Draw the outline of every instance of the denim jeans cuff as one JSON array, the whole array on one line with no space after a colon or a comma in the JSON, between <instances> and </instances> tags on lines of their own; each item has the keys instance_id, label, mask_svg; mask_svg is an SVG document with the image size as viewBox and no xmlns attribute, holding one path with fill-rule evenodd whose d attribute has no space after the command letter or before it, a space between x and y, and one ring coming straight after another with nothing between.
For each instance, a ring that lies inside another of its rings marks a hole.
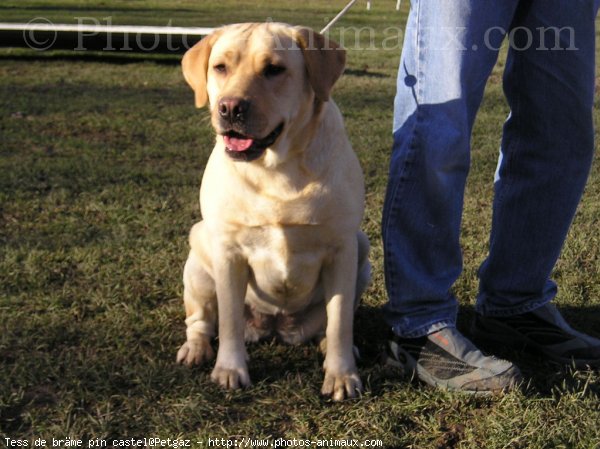
<instances>
[{"instance_id":1,"label":"denim jeans cuff","mask_svg":"<svg viewBox=\"0 0 600 449\"><path fill-rule=\"evenodd\" d=\"M456 326L455 320L443 320L426 324L414 330L408 332L404 332L399 325L392 327L394 334L402 338L419 338L430 334L440 330L444 328Z\"/></svg>"}]
</instances>

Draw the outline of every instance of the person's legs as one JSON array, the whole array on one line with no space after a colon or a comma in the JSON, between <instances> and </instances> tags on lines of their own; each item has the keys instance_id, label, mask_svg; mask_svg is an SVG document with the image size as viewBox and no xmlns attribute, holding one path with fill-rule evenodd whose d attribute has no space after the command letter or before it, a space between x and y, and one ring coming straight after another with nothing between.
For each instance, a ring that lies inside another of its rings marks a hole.
<instances>
[{"instance_id":1,"label":"person's legs","mask_svg":"<svg viewBox=\"0 0 600 449\"><path fill-rule=\"evenodd\" d=\"M522 2L516 14L510 34L512 38L504 78L505 93L511 109L511 114L505 125L500 160L496 177L493 221L489 256L480 268L480 292L477 303L478 316L474 329L479 336L490 336L504 342L508 339L528 344L553 359L562 362L573 360L580 365L600 363L600 341L579 333L570 328L550 303L558 290L550 277L582 194L592 161L594 146L593 120L592 113L594 92L596 0L531 0Z\"/></svg>"},{"instance_id":2,"label":"person's legs","mask_svg":"<svg viewBox=\"0 0 600 449\"><path fill-rule=\"evenodd\" d=\"M509 28L518 0L412 0L399 69L394 111L394 143L382 223L386 284L389 300L384 308L385 316L396 334L402 337L420 337L455 323L457 304L449 290L463 269L459 239L464 189L470 161L470 135L476 112L480 104L487 79L494 65L503 35L502 31Z\"/></svg>"},{"instance_id":3,"label":"person's legs","mask_svg":"<svg viewBox=\"0 0 600 449\"><path fill-rule=\"evenodd\" d=\"M470 161L470 134L487 79L497 59L498 49L511 22L518 0L413 0L398 75L394 112L394 143L382 223L386 284L389 300L383 311L395 335L388 345L388 362L412 372L428 384L444 388L475 392L487 392L505 389L515 384L520 376L518 369L508 362L485 356L467 339L455 329L457 301L449 291L463 268L459 241L464 189Z\"/></svg>"}]
</instances>

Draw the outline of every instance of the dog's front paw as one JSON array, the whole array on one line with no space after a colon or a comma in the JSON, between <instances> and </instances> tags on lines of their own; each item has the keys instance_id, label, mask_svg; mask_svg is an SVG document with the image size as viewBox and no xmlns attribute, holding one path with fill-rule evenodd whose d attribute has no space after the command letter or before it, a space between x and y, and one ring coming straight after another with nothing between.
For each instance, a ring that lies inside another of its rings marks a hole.
<instances>
[{"instance_id":1,"label":"dog's front paw","mask_svg":"<svg viewBox=\"0 0 600 449\"><path fill-rule=\"evenodd\" d=\"M226 389L233 390L239 389L245 387L249 387L251 383L247 367L246 366L228 367L221 366L217 363L211 374L211 380Z\"/></svg>"},{"instance_id":2,"label":"dog's front paw","mask_svg":"<svg viewBox=\"0 0 600 449\"><path fill-rule=\"evenodd\" d=\"M208 338L202 338L189 341L189 340L184 343L178 351L176 361L183 364L189 366L202 364L213 359L215 355L215 353Z\"/></svg>"},{"instance_id":3,"label":"dog's front paw","mask_svg":"<svg viewBox=\"0 0 600 449\"><path fill-rule=\"evenodd\" d=\"M352 398L356 397L362 393L363 389L362 383L356 370L350 370L346 372L334 373L328 370L326 372L324 382L321 391L322 395L331 397L335 401L341 401L348 398Z\"/></svg>"}]
</instances>

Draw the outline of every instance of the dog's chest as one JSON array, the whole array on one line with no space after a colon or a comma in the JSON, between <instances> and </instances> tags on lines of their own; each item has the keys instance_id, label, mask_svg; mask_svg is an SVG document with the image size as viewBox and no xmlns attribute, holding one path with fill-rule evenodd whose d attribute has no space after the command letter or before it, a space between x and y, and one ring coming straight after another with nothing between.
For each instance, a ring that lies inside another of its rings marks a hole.
<instances>
[{"instance_id":1,"label":"dog's chest","mask_svg":"<svg viewBox=\"0 0 600 449\"><path fill-rule=\"evenodd\" d=\"M313 294L318 286L321 268L328 253L328 245L322 241L321 233L312 226L293 226L291 227L263 227L250 230L245 233L242 243L251 270L250 289L256 300L264 302L281 310L292 313L306 307L312 299Z\"/></svg>"}]
</instances>

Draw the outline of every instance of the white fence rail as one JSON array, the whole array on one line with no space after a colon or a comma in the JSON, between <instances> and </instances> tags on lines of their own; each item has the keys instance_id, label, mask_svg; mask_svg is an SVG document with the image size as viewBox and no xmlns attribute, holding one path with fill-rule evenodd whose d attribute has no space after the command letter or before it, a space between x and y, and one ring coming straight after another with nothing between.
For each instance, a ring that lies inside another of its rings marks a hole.
<instances>
[{"instance_id":1,"label":"white fence rail","mask_svg":"<svg viewBox=\"0 0 600 449\"><path fill-rule=\"evenodd\" d=\"M55 24L43 18L39 18L26 23L0 23L0 46L7 47L27 47L40 51L56 49L66 49L78 51L93 50L143 52L164 52L181 53L212 32L213 28L197 27L184 27L128 26L94 23L62 24Z\"/></svg>"}]
</instances>

